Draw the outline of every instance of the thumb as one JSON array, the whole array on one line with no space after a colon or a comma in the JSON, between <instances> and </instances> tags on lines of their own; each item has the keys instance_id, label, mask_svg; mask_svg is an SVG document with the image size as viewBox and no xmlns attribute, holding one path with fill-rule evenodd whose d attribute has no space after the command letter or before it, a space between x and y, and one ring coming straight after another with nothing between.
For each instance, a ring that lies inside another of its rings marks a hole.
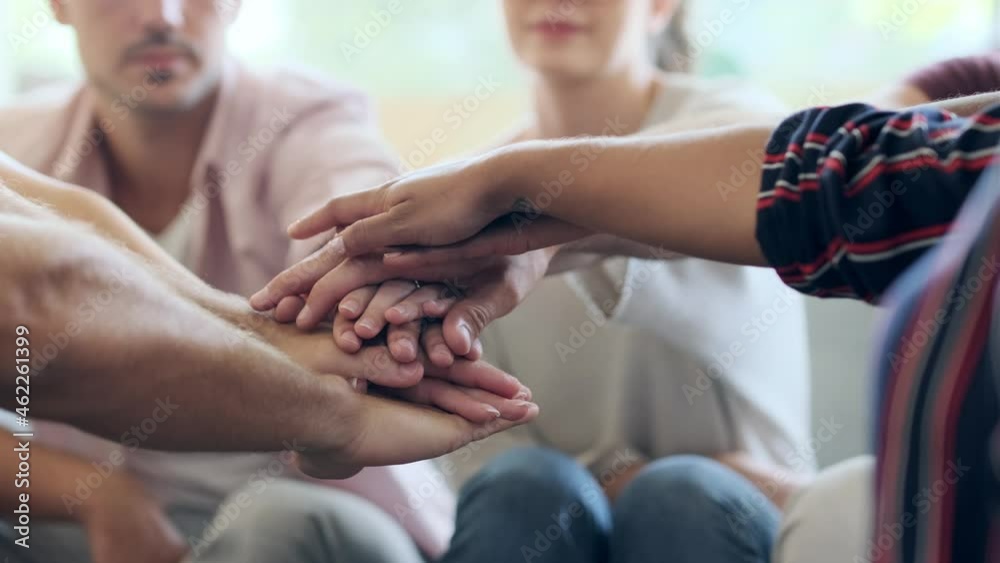
<instances>
[{"instance_id":1,"label":"thumb","mask_svg":"<svg viewBox=\"0 0 1000 563\"><path fill-rule=\"evenodd\" d=\"M489 288L472 293L455 304L444 319L443 330L445 341L455 354L463 356L468 355L472 349L474 343L490 323L510 313L518 302L511 293L505 290L498 284L492 284Z\"/></svg>"}]
</instances>

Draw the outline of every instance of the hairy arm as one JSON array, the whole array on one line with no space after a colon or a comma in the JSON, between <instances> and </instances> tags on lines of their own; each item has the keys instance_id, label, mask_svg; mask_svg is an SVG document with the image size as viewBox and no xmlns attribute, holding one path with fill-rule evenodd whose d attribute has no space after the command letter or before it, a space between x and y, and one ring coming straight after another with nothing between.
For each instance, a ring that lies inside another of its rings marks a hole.
<instances>
[{"instance_id":1,"label":"hairy arm","mask_svg":"<svg viewBox=\"0 0 1000 563\"><path fill-rule=\"evenodd\" d=\"M7 208L9 213L40 218L58 216L88 224L98 233L128 249L154 275L181 296L191 300L214 314L235 324L258 327L264 325L264 320L256 316L243 300L212 288L170 256L121 210L107 199L91 191L47 177L0 153L0 179L10 191L0 192L0 210ZM39 204L33 206L20 198L25 198Z\"/></svg>"},{"instance_id":2,"label":"hairy arm","mask_svg":"<svg viewBox=\"0 0 1000 563\"><path fill-rule=\"evenodd\" d=\"M347 382L338 377L317 377L274 349L181 298L113 246L84 229L55 220L32 219L0 214L0 235L3 239L5 267L0 275L2 333L13 336L18 325L29 329L33 364L31 414L69 423L112 439L151 416L170 416L148 440L150 447L192 450L282 450L297 439L312 447L328 448L347 441L338 422L354 402ZM11 349L2 370L4 391L0 406L13 409L15 374Z\"/></svg>"}]
</instances>

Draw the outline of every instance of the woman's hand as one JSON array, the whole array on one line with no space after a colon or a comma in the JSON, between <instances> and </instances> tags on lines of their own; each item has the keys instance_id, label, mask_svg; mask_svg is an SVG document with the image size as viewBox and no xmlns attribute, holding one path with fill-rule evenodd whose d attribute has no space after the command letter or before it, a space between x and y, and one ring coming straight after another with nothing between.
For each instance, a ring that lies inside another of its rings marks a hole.
<instances>
[{"instance_id":1,"label":"woman's hand","mask_svg":"<svg viewBox=\"0 0 1000 563\"><path fill-rule=\"evenodd\" d=\"M334 198L317 211L297 221L288 228L289 235L297 239L306 239L336 228L340 231L333 241L336 251L341 250L352 257L402 245L437 246L458 242L474 235L500 216L516 211L517 196L504 193L506 175L496 172L505 168L493 164L495 160L489 156L437 166L402 176L375 189Z\"/></svg>"}]
</instances>

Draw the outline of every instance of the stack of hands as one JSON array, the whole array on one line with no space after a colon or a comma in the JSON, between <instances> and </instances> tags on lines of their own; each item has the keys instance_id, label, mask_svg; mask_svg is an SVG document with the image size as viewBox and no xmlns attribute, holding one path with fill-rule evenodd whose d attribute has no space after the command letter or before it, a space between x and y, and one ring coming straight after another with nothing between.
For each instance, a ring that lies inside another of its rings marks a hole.
<instances>
[{"instance_id":1,"label":"stack of hands","mask_svg":"<svg viewBox=\"0 0 1000 563\"><path fill-rule=\"evenodd\" d=\"M328 329L341 354L317 354L325 346L319 341L295 339L301 355L292 351L292 357L321 372L345 374L359 391L371 391L438 408L478 424L499 420L522 424L538 413L528 389L511 376L479 360L483 352L479 336L489 323L513 310L545 274L556 251L549 246L584 236L586 231L547 218L537 217L526 226L503 213L482 214L474 198L443 211L444 217L479 216L479 223L442 223L433 209L434 187L449 184L449 174L468 174L464 167L446 166L407 176L375 190L338 198L288 228L292 238L305 239L336 229L338 233L321 249L282 273L251 298L250 303L257 311L272 311L275 319L329 340ZM386 227L388 209L373 205L388 193L398 194L401 190L424 194L430 211L427 223L413 222L430 236L426 240L399 239L398 230ZM428 241L459 242L442 246L413 245ZM459 227L441 238L437 230ZM363 233L377 233L383 236L363 238ZM343 353L351 356L345 371ZM335 360L340 365L321 365Z\"/></svg>"}]
</instances>

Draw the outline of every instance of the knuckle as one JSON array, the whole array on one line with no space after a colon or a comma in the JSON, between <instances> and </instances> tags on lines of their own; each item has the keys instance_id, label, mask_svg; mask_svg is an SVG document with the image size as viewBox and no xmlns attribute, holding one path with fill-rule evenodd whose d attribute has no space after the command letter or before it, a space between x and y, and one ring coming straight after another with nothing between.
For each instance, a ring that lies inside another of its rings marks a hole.
<instances>
[{"instance_id":1,"label":"knuckle","mask_svg":"<svg viewBox=\"0 0 1000 563\"><path fill-rule=\"evenodd\" d=\"M465 315L479 334L482 332L494 318L495 311L495 307L492 303L480 301L469 305L465 311Z\"/></svg>"}]
</instances>

